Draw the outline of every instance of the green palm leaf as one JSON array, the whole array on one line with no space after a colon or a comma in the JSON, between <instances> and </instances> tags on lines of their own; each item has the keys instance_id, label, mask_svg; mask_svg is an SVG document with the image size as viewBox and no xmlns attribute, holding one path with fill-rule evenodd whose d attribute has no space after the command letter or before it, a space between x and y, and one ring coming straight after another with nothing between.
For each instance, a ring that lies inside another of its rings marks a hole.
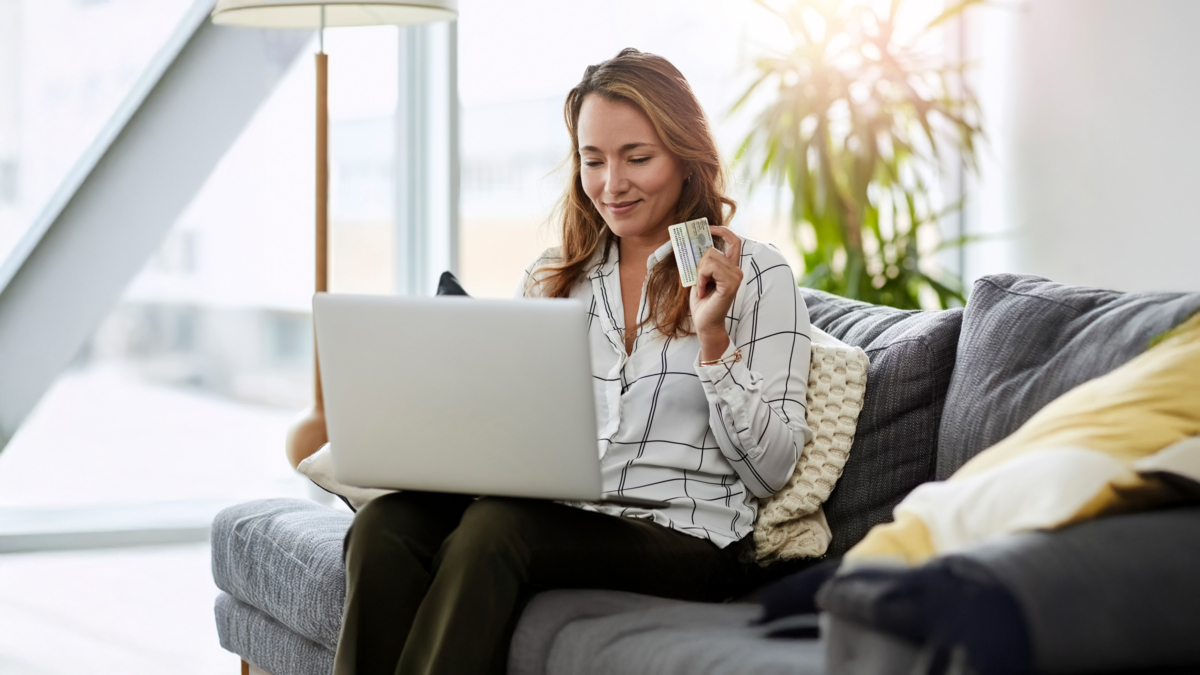
<instances>
[{"instance_id":1,"label":"green palm leaf","mask_svg":"<svg viewBox=\"0 0 1200 675\"><path fill-rule=\"evenodd\" d=\"M921 293L936 295L940 306L964 302L961 281L951 276L924 271L917 243L921 229L934 228L949 214L961 209L961 201L941 203L929 186L954 161L974 172L978 142L984 137L978 100L963 79L969 64L952 62L924 50L922 37L983 0L955 1L906 43L892 30L905 6L904 0L892 0L882 16L864 0L753 0L786 25L793 39L789 50L757 60L750 83L730 108L730 114L747 113L752 106L761 106L734 157L746 167L753 190L768 182L791 195L790 225L806 267L800 283L847 296L900 307L920 307ZM972 238L941 240L938 250L971 244ZM811 227L816 241L802 247L798 232Z\"/></svg>"}]
</instances>

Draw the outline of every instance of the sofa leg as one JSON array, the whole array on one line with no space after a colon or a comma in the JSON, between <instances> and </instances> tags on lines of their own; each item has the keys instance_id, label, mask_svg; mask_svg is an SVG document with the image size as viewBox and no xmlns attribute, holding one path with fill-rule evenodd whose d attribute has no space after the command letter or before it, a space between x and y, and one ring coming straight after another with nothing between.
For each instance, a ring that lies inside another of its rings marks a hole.
<instances>
[{"instance_id":1,"label":"sofa leg","mask_svg":"<svg viewBox=\"0 0 1200 675\"><path fill-rule=\"evenodd\" d=\"M258 667L253 665L242 659L241 662L241 675L270 675L270 674Z\"/></svg>"}]
</instances>

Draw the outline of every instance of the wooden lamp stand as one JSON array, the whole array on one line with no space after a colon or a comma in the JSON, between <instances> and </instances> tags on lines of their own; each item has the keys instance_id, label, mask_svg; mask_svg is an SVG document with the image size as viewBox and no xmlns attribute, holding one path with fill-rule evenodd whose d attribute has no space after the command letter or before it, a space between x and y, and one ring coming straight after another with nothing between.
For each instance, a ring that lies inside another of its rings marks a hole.
<instances>
[{"instance_id":1,"label":"wooden lamp stand","mask_svg":"<svg viewBox=\"0 0 1200 675\"><path fill-rule=\"evenodd\" d=\"M329 188L328 155L328 58L323 49L323 19L322 15L321 47L316 56L316 173L315 264L315 292L326 292L328 288L328 216L329 212L328 193ZM316 351L316 338L314 329L314 358L313 365L314 403L289 430L286 437L285 450L289 462L294 468L328 442L318 355Z\"/></svg>"}]
</instances>

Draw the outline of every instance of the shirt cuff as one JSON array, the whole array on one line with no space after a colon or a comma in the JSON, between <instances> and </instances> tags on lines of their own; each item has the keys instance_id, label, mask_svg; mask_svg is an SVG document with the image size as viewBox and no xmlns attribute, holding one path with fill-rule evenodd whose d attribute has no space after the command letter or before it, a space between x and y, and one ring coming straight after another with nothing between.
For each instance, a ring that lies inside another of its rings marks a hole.
<instances>
[{"instance_id":1,"label":"shirt cuff","mask_svg":"<svg viewBox=\"0 0 1200 675\"><path fill-rule=\"evenodd\" d=\"M742 362L719 363L707 366L700 365L700 355L698 350L694 366L703 386L707 389L712 389L715 393L728 395L732 393L732 389L741 389L735 378L734 373L734 366L743 366ZM737 348L732 339L720 358L722 360L731 359Z\"/></svg>"},{"instance_id":2,"label":"shirt cuff","mask_svg":"<svg viewBox=\"0 0 1200 675\"><path fill-rule=\"evenodd\" d=\"M765 448L756 446L751 427L751 411L752 399L760 396L761 378L749 370L743 361L720 363L710 366L700 366L698 356L695 367L702 385L710 402L725 410L724 417L730 441L737 445L749 460L757 460L764 452ZM731 357L737 349L732 342L721 358Z\"/></svg>"}]
</instances>

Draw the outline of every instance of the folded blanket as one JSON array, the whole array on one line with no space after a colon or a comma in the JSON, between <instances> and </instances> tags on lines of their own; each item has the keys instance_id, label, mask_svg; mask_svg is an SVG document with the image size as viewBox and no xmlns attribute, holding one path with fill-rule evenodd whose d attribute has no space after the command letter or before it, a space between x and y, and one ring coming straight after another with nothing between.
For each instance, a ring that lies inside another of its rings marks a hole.
<instances>
[{"instance_id":1,"label":"folded blanket","mask_svg":"<svg viewBox=\"0 0 1200 675\"><path fill-rule=\"evenodd\" d=\"M1045 407L1011 436L970 460L947 481L920 485L895 508L895 521L875 527L846 557L847 562L886 559L914 566L938 555L956 552L1017 532L1060 527L1110 513L1134 510L1197 497L1200 479L1200 395L1200 315L1194 316L1149 350L1114 371L1076 387Z\"/></svg>"}]
</instances>

